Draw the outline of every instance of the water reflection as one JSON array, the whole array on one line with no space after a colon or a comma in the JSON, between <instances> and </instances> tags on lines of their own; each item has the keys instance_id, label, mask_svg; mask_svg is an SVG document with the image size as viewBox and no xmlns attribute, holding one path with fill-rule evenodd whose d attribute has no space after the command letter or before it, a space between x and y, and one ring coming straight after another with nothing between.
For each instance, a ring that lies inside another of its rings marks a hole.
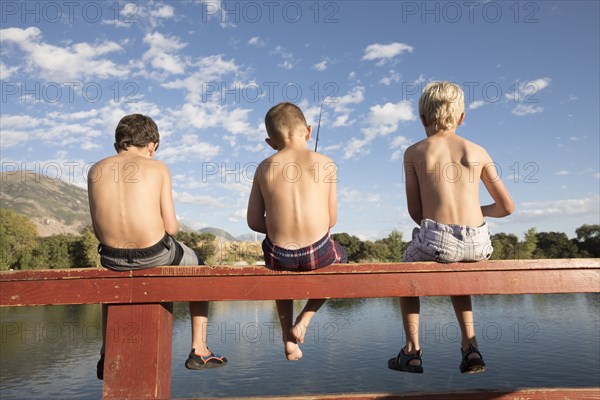
<instances>
[{"instance_id":1,"label":"water reflection","mask_svg":"<svg viewBox=\"0 0 600 400\"><path fill-rule=\"evenodd\" d=\"M273 301L241 302L215 302L210 305L209 346L215 351L226 355L230 361L227 367L209 371L188 371L183 366L191 341L190 322L186 303L177 303L174 308L172 386L172 397L203 397L281 395L307 393L437 391L462 389L561 386L600 386L600 296L596 294L570 294L566 295L480 296L473 298L478 339L488 367L487 373L466 377L459 373L460 351L460 334L449 299L444 297L423 298L421 336L425 373L421 375L404 374L388 370L386 363L402 347L403 337L398 298L335 300L327 301L312 322L303 345L304 358L298 362L286 362L282 349L280 328ZM95 379L95 366L100 346L100 306L84 306L1 308L0 391L2 399L101 398L101 382ZM304 302L295 302L295 313L299 312Z\"/></svg>"}]
</instances>

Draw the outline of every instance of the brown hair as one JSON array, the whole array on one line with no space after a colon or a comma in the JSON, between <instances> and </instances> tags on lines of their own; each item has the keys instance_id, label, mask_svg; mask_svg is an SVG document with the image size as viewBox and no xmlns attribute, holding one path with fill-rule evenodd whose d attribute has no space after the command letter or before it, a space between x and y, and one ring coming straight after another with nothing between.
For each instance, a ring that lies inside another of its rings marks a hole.
<instances>
[{"instance_id":1,"label":"brown hair","mask_svg":"<svg viewBox=\"0 0 600 400\"><path fill-rule=\"evenodd\" d=\"M140 114L132 114L124 117L120 120L115 130L115 147L118 152L126 150L128 146L143 147L150 143L159 143L159 132L156 124L150 117Z\"/></svg>"},{"instance_id":2,"label":"brown hair","mask_svg":"<svg viewBox=\"0 0 600 400\"><path fill-rule=\"evenodd\" d=\"M293 104L288 102L282 102L272 107L267 113L265 117L265 124L267 132L270 138L280 137L278 138L291 137L294 133L298 127L306 128L307 124L304 116L300 108Z\"/></svg>"}]
</instances>

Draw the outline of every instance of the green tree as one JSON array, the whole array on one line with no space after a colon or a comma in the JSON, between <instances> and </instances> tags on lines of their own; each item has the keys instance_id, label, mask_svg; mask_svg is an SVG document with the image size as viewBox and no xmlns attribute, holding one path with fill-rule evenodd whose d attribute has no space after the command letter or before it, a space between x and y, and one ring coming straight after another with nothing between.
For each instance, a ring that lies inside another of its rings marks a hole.
<instances>
[{"instance_id":1,"label":"green tree","mask_svg":"<svg viewBox=\"0 0 600 400\"><path fill-rule=\"evenodd\" d=\"M524 241L518 243L518 248L517 255L519 259L529 259L533 258L534 253L537 247L537 233L535 228L530 228L525 234Z\"/></svg>"},{"instance_id":2,"label":"green tree","mask_svg":"<svg viewBox=\"0 0 600 400\"><path fill-rule=\"evenodd\" d=\"M82 233L81 237L82 255L82 259L81 266L86 267L100 267L100 256L98 252L98 246L100 242L96 237L93 230L92 225L85 227Z\"/></svg>"},{"instance_id":3,"label":"green tree","mask_svg":"<svg viewBox=\"0 0 600 400\"><path fill-rule=\"evenodd\" d=\"M573 258L579 256L577 247L573 242L569 240L566 234L561 232L541 232L536 234L537 244L537 248L534 253L534 258Z\"/></svg>"},{"instance_id":4,"label":"green tree","mask_svg":"<svg viewBox=\"0 0 600 400\"><path fill-rule=\"evenodd\" d=\"M215 255L216 251L216 246L215 242L216 236L210 233L203 233L184 231L180 231L175 235L175 239L181 242L192 249L198 257L206 262L206 260Z\"/></svg>"},{"instance_id":5,"label":"green tree","mask_svg":"<svg viewBox=\"0 0 600 400\"><path fill-rule=\"evenodd\" d=\"M380 240L376 242L366 241L362 242L361 247L359 258L360 262L384 262L390 259L391 255L389 248L387 244Z\"/></svg>"},{"instance_id":6,"label":"green tree","mask_svg":"<svg viewBox=\"0 0 600 400\"><path fill-rule=\"evenodd\" d=\"M587 256L596 258L600 257L600 225L596 224L591 225L589 224L585 224L576 229L576 233L577 237L575 243L581 253ZM583 253L586 252L587 254Z\"/></svg>"},{"instance_id":7,"label":"green tree","mask_svg":"<svg viewBox=\"0 0 600 400\"><path fill-rule=\"evenodd\" d=\"M21 265L29 263L32 256L32 252L36 245L36 239L37 233L35 225L25 216L15 213L13 209L0 208L0 270L17 269L22 269Z\"/></svg>"},{"instance_id":8,"label":"green tree","mask_svg":"<svg viewBox=\"0 0 600 400\"><path fill-rule=\"evenodd\" d=\"M345 248L348 254L348 258L350 262L359 262L361 254L361 249L362 241L358 237L349 235L348 233L336 233L331 236L339 243L339 244Z\"/></svg>"},{"instance_id":9,"label":"green tree","mask_svg":"<svg viewBox=\"0 0 600 400\"><path fill-rule=\"evenodd\" d=\"M77 266L78 257L80 253L80 249L78 243L79 238L71 234L61 234L45 237L38 237L37 244L30 262L27 266L28 269L66 269Z\"/></svg>"},{"instance_id":10,"label":"green tree","mask_svg":"<svg viewBox=\"0 0 600 400\"><path fill-rule=\"evenodd\" d=\"M495 260L508 259L517 259L517 250L519 241L517 236L513 234L498 233L491 236L493 251L491 259Z\"/></svg>"},{"instance_id":11,"label":"green tree","mask_svg":"<svg viewBox=\"0 0 600 400\"><path fill-rule=\"evenodd\" d=\"M403 253L405 248L407 244L403 242L402 234L397 230L394 229L387 238L381 240L381 244L382 243L387 246L389 253L388 257L384 261L393 262L401 262Z\"/></svg>"}]
</instances>

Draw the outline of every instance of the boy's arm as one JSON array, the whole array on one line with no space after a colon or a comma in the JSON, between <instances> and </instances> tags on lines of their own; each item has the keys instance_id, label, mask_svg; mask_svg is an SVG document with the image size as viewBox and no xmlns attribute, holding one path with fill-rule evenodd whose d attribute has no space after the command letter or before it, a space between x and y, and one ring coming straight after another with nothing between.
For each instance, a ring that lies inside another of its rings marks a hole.
<instances>
[{"instance_id":1,"label":"boy's arm","mask_svg":"<svg viewBox=\"0 0 600 400\"><path fill-rule=\"evenodd\" d=\"M92 188L94 184L94 180L97 175L99 167L98 163L95 163L90 169L88 173L87 179L88 195L88 200L92 223L92 229L95 236L99 241L101 241L97 231L94 215L94 203L92 199Z\"/></svg>"},{"instance_id":2,"label":"boy's arm","mask_svg":"<svg viewBox=\"0 0 600 400\"><path fill-rule=\"evenodd\" d=\"M160 199L160 203L161 215L163 220L165 232L171 236L174 236L177 232L179 228L179 224L177 220L174 206L174 202L172 194L172 186L170 174L168 168L162 162L160 165L161 172L163 176Z\"/></svg>"},{"instance_id":3,"label":"boy's arm","mask_svg":"<svg viewBox=\"0 0 600 400\"><path fill-rule=\"evenodd\" d=\"M406 186L407 205L409 214L414 221L419 225L420 225L423 218L422 213L422 208L419 183L417 173L414 162L411 160L410 149L406 150L404 160L404 167Z\"/></svg>"},{"instance_id":4,"label":"boy's arm","mask_svg":"<svg viewBox=\"0 0 600 400\"><path fill-rule=\"evenodd\" d=\"M247 212L247 222L249 227L254 231L267 234L267 231L265 215L265 207L264 200L261 193L257 175L258 175L261 167L259 166L256 171L254 178L249 200Z\"/></svg>"},{"instance_id":5,"label":"boy's arm","mask_svg":"<svg viewBox=\"0 0 600 400\"><path fill-rule=\"evenodd\" d=\"M494 217L498 218L507 216L513 213L515 208L515 205L508 191L502 181L490 156L485 152L486 161L482 170L482 174L481 178L488 192L494 201L492 204L481 206L481 210L484 217Z\"/></svg>"}]
</instances>

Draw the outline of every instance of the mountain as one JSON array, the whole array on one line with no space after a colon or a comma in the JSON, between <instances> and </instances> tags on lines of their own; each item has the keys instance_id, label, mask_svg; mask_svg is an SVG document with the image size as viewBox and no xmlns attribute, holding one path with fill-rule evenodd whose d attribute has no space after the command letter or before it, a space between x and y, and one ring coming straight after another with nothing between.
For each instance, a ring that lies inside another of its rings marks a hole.
<instances>
[{"instance_id":1,"label":"mountain","mask_svg":"<svg viewBox=\"0 0 600 400\"><path fill-rule=\"evenodd\" d=\"M238 242L239 240L231 234L220 228L207 227L199 230L200 233L210 233L214 235L215 235L217 241L227 241Z\"/></svg>"},{"instance_id":2,"label":"mountain","mask_svg":"<svg viewBox=\"0 0 600 400\"><path fill-rule=\"evenodd\" d=\"M59 179L49 177L29 171L0 172L0 207L13 209L17 212L30 218L37 228L38 236L47 236L64 233L80 234L84 227L91 224L87 194L87 190Z\"/></svg>"},{"instance_id":3,"label":"mountain","mask_svg":"<svg viewBox=\"0 0 600 400\"><path fill-rule=\"evenodd\" d=\"M264 240L265 236L264 234L258 233L246 233L241 235L237 236L237 239L240 241L252 242L256 241L260 241Z\"/></svg>"},{"instance_id":4,"label":"mountain","mask_svg":"<svg viewBox=\"0 0 600 400\"><path fill-rule=\"evenodd\" d=\"M35 173L31 171L0 172L0 207L14 209L17 213L27 216L36 226L39 237L65 233L80 234L83 228L91 224L87 194L87 190L62 180ZM213 233L218 241L237 242L241 240L220 228L207 227L198 231L202 233ZM194 230L181 224L180 229L184 231L192 231ZM254 234L247 234L251 236L247 240L254 241Z\"/></svg>"}]
</instances>

